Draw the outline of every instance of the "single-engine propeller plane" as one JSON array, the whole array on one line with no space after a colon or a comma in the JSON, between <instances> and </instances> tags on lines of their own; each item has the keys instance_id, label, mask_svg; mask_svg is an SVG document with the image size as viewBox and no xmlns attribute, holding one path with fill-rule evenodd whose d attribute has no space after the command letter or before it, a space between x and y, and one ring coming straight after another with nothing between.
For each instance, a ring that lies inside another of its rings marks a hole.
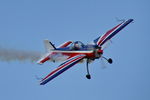
<instances>
[{"instance_id":1,"label":"single-engine propeller plane","mask_svg":"<svg viewBox=\"0 0 150 100\"><path fill-rule=\"evenodd\" d=\"M91 76L90 76L88 64L96 59L103 58L109 63L111 64L113 62L111 58L108 59L102 56L103 54L104 43L105 45L107 41L108 41L115 35L130 23L134 20L133 19L129 19L127 20L122 22L113 28L107 31L104 35L100 36L94 40L93 41L93 42L86 45L85 46L82 42L78 41L72 42L74 41L68 41L64 43L56 48L49 40L44 40L45 48L46 48L46 52L45 56L40 59L37 63L40 64L42 64L47 61L57 62L58 61L64 61L63 63L58 66L58 68L57 68L40 81L40 85L43 85L50 81L65 71L70 68L74 65L85 60L86 62L87 73L86 77L87 79L91 79Z\"/></svg>"}]
</instances>

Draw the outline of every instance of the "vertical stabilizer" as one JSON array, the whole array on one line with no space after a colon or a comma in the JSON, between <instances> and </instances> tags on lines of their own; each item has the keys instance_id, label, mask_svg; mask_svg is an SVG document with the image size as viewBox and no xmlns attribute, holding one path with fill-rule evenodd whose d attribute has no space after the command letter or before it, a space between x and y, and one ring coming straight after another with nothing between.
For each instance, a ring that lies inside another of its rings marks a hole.
<instances>
[{"instance_id":1,"label":"vertical stabilizer","mask_svg":"<svg viewBox=\"0 0 150 100\"><path fill-rule=\"evenodd\" d=\"M44 44L45 46L46 52L50 52L52 50L56 49L54 45L48 40L44 40Z\"/></svg>"}]
</instances>

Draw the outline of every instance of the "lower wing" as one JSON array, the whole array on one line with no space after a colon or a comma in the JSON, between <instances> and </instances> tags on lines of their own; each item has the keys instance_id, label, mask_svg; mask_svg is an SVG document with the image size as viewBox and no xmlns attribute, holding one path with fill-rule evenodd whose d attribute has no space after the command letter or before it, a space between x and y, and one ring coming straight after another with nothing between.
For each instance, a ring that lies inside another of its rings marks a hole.
<instances>
[{"instance_id":1,"label":"lower wing","mask_svg":"<svg viewBox=\"0 0 150 100\"><path fill-rule=\"evenodd\" d=\"M85 55L80 55L82 54L78 55L77 55L69 59L60 65L59 66L58 68L53 71L44 78L41 80L40 85L43 85L50 81L65 71L71 67L76 64L80 61L85 58Z\"/></svg>"}]
</instances>

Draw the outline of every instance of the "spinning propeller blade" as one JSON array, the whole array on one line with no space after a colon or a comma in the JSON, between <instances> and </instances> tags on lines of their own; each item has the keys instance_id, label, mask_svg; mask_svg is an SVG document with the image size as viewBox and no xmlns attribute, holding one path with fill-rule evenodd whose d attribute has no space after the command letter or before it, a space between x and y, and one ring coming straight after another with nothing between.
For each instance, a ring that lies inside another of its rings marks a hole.
<instances>
[{"instance_id":1,"label":"spinning propeller blade","mask_svg":"<svg viewBox=\"0 0 150 100\"><path fill-rule=\"evenodd\" d=\"M103 58L101 56L100 60L101 68L103 69L107 68L106 65L106 64Z\"/></svg>"},{"instance_id":2,"label":"spinning propeller blade","mask_svg":"<svg viewBox=\"0 0 150 100\"><path fill-rule=\"evenodd\" d=\"M109 40L102 46L102 50L103 50L109 47L112 42L113 41Z\"/></svg>"}]
</instances>

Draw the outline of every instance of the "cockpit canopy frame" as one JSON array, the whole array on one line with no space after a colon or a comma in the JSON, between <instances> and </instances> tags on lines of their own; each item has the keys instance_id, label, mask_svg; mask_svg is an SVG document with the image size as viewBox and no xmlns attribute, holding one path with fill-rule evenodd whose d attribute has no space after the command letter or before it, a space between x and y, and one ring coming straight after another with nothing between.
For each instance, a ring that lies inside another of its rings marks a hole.
<instances>
[{"instance_id":1,"label":"cockpit canopy frame","mask_svg":"<svg viewBox=\"0 0 150 100\"><path fill-rule=\"evenodd\" d=\"M70 45L70 49L73 50L79 50L83 48L84 48L84 44L80 41L76 41L74 42Z\"/></svg>"}]
</instances>

